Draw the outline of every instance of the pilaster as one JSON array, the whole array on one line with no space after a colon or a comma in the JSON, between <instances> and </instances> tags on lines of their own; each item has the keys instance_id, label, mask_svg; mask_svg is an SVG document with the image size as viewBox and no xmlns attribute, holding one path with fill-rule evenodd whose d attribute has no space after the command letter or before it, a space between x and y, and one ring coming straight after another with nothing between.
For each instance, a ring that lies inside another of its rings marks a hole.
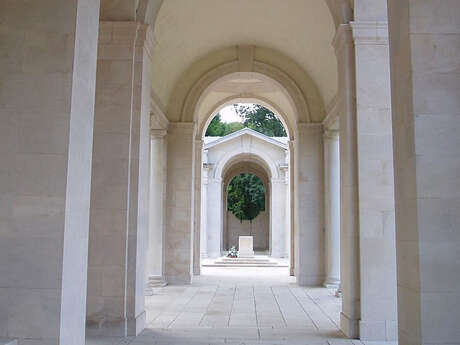
<instances>
[{"instance_id":1,"label":"pilaster","mask_svg":"<svg viewBox=\"0 0 460 345\"><path fill-rule=\"evenodd\" d=\"M149 227L149 190L150 102L151 56L153 47L152 32L148 26L135 22L100 22L99 36L94 139L92 175L92 203L91 208L87 306L88 334L125 336L136 335L143 329L145 320L144 303L146 239Z\"/></svg>"},{"instance_id":2,"label":"pilaster","mask_svg":"<svg viewBox=\"0 0 460 345\"><path fill-rule=\"evenodd\" d=\"M196 127L195 123L189 122L175 122L169 124L168 131L167 187L166 200L166 209L165 276L169 284L189 284L192 282L193 270L193 260L194 206L194 201L195 149L194 140L196 133Z\"/></svg>"}]
</instances>

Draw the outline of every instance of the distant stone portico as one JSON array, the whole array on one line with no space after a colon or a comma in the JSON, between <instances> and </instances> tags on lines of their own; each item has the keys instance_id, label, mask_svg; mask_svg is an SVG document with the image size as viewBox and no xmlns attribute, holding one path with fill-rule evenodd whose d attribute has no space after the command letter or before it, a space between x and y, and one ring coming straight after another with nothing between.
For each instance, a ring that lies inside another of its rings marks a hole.
<instances>
[{"instance_id":1,"label":"distant stone portico","mask_svg":"<svg viewBox=\"0 0 460 345\"><path fill-rule=\"evenodd\" d=\"M259 177L264 184L266 190L265 205L265 211L260 213L252 222L252 229L254 237L254 250L265 252L275 257L289 257L290 249L290 233L289 200L290 196L289 181L289 152L287 144L288 137L272 138L248 128L245 128L223 137L204 137L201 198L201 248L200 252L202 257L219 257L232 246L238 246L238 235L249 235L245 226L249 221L239 222L231 212L227 211L227 189L229 184L234 177L242 173L250 173Z\"/></svg>"}]
</instances>

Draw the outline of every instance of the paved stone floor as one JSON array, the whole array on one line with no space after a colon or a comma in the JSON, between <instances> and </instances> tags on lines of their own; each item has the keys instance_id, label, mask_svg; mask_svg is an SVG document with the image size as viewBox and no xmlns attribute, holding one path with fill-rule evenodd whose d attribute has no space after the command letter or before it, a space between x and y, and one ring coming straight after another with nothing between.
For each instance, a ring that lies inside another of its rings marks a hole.
<instances>
[{"instance_id":1,"label":"paved stone floor","mask_svg":"<svg viewBox=\"0 0 460 345\"><path fill-rule=\"evenodd\" d=\"M233 345L304 345L308 344L343 345L364 345L360 340L346 340L338 328L341 300L335 297L332 291L325 288L308 288L298 287L295 283L295 278L289 277L287 268L213 268L203 268L202 276L196 277L193 284L188 286L169 286L157 289L154 295L146 297L147 323L149 327L136 338L87 338L87 345L118 345L122 344L139 345L179 345L183 344L198 345L228 344Z\"/></svg>"}]
</instances>

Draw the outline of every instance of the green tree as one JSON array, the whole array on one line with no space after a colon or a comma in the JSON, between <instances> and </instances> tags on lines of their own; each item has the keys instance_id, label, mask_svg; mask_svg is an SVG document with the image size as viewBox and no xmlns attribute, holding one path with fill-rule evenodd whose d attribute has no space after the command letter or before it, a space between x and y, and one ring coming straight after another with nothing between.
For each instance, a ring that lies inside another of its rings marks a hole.
<instances>
[{"instance_id":1,"label":"green tree","mask_svg":"<svg viewBox=\"0 0 460 345\"><path fill-rule=\"evenodd\" d=\"M221 121L221 118L219 112L212 120L208 126L205 136L225 136L232 133L244 128L245 127L243 123L238 122L226 123Z\"/></svg>"},{"instance_id":2,"label":"green tree","mask_svg":"<svg viewBox=\"0 0 460 345\"><path fill-rule=\"evenodd\" d=\"M271 110L256 104L234 104L233 106L238 115L241 117L243 122L234 122L228 123L222 122L221 117L219 113L213 118L208 127L205 136L225 136L232 133L247 127L271 137L285 137L286 133L282 123Z\"/></svg>"},{"instance_id":3,"label":"green tree","mask_svg":"<svg viewBox=\"0 0 460 345\"><path fill-rule=\"evenodd\" d=\"M234 104L235 111L243 118L244 127L247 127L266 135L272 137L287 137L286 132L282 123L276 116L273 112L266 108L262 106L255 104L248 105L246 104Z\"/></svg>"},{"instance_id":4,"label":"green tree","mask_svg":"<svg viewBox=\"0 0 460 345\"><path fill-rule=\"evenodd\" d=\"M240 174L233 178L228 187L227 192L227 202L228 206L227 209L233 213L240 221L244 220L248 220L252 221L261 211L265 210L265 187L260 179L255 174Z\"/></svg>"}]
</instances>

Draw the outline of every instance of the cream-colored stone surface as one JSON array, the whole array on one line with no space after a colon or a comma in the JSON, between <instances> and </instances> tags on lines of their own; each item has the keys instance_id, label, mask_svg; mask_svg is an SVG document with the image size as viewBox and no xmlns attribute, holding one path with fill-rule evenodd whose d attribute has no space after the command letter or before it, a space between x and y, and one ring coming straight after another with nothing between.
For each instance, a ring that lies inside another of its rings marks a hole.
<instances>
[{"instance_id":1,"label":"cream-colored stone surface","mask_svg":"<svg viewBox=\"0 0 460 345\"><path fill-rule=\"evenodd\" d=\"M325 276L324 286L339 286L340 282L340 163L339 132L336 130L325 130L323 135L324 149L324 188L325 196L324 201L325 223Z\"/></svg>"},{"instance_id":2,"label":"cream-colored stone surface","mask_svg":"<svg viewBox=\"0 0 460 345\"><path fill-rule=\"evenodd\" d=\"M287 138L271 138L247 128L220 138L205 137L205 144L204 148L206 151L203 172L206 176L206 197L207 204L200 207L206 207L207 220L206 225L207 249L207 255L211 257L220 257L223 250L228 250L232 245L236 245L238 231L233 231L234 219L227 216L226 195L227 188L232 178L241 173L253 173L261 179L266 189L266 212L269 218L267 222L259 221L262 227L267 227L267 235L260 238L267 238L266 246L260 241L260 250L268 250L272 256L280 257L285 256L286 232L289 232L286 220L286 192L288 186L285 175L286 171L281 169L282 165L288 167L286 163Z\"/></svg>"},{"instance_id":3,"label":"cream-colored stone surface","mask_svg":"<svg viewBox=\"0 0 460 345\"><path fill-rule=\"evenodd\" d=\"M388 35L388 27L386 22L358 22L351 23L355 44L356 66L357 123L359 203L361 309L360 338L364 340L397 340L396 269L394 184L391 118L391 108ZM374 10L379 8L375 5Z\"/></svg>"},{"instance_id":4,"label":"cream-colored stone surface","mask_svg":"<svg viewBox=\"0 0 460 345\"><path fill-rule=\"evenodd\" d=\"M322 126L317 124L310 124L300 123L298 129L297 138L295 142L295 252L295 274L299 285L321 285L324 280L324 235L323 228L324 224L323 201L323 151Z\"/></svg>"},{"instance_id":5,"label":"cream-colored stone surface","mask_svg":"<svg viewBox=\"0 0 460 345\"><path fill-rule=\"evenodd\" d=\"M194 209L193 197L194 191L194 149L195 127L194 123L170 123L168 130L167 154L168 158L167 163L167 184L165 246L165 277L168 283L175 284L186 284L191 282L193 274L193 241L194 221L193 223Z\"/></svg>"},{"instance_id":6,"label":"cream-colored stone surface","mask_svg":"<svg viewBox=\"0 0 460 345\"><path fill-rule=\"evenodd\" d=\"M227 234L224 234L224 240L226 237L228 243L223 249L224 251L228 250L233 246L238 249L239 237L248 235L253 236L253 247L256 252L269 252L269 237L270 233L269 230L270 226L269 221L269 213L265 211L260 212L258 216L251 221L245 220L241 221L235 217L233 213L228 210L226 214L227 218Z\"/></svg>"},{"instance_id":7,"label":"cream-colored stone surface","mask_svg":"<svg viewBox=\"0 0 460 345\"><path fill-rule=\"evenodd\" d=\"M27 342L39 345L62 343L80 345L84 343L84 315L91 174L91 148L93 127L99 1L83 1L66 2L44 1L33 3L26 1L3 2L0 11L0 120L0 338L18 338L21 345ZM61 13L58 21L54 13Z\"/></svg>"},{"instance_id":8,"label":"cream-colored stone surface","mask_svg":"<svg viewBox=\"0 0 460 345\"><path fill-rule=\"evenodd\" d=\"M133 22L101 22L100 27L97 78L92 183L92 201L90 229L87 311L88 321L88 332L92 334L115 335L134 335L143 329L144 309L145 263L146 240L149 226L149 193L150 100L151 56L152 45L150 30L144 25Z\"/></svg>"},{"instance_id":9,"label":"cream-colored stone surface","mask_svg":"<svg viewBox=\"0 0 460 345\"><path fill-rule=\"evenodd\" d=\"M460 76L459 72L460 40L460 2L451 0L443 1L391 1L389 3L390 48L393 122L393 138L395 166L396 233L397 245L399 342L403 344L458 343L460 338L459 327L460 314L459 261L459 206L460 194L459 175L460 149L458 132L460 121Z\"/></svg>"},{"instance_id":10,"label":"cream-colored stone surface","mask_svg":"<svg viewBox=\"0 0 460 345\"><path fill-rule=\"evenodd\" d=\"M91 153L93 126L99 1L56 2L47 0L38 2L18 1L2 1L0 13L0 162L0 338L18 339L21 345L26 343L40 345L57 344L84 345L85 294L91 171Z\"/></svg>"},{"instance_id":11,"label":"cream-colored stone surface","mask_svg":"<svg viewBox=\"0 0 460 345\"><path fill-rule=\"evenodd\" d=\"M334 34L334 26L332 18L324 0L290 0L289 7L276 0L258 0L254 1L236 0L230 2L225 0L196 0L191 2L187 0L166 0L160 10L155 27L155 36L158 43L158 49L154 57L154 91L160 102L166 107L177 101L172 91L176 83L189 66L203 56L218 48L247 44L271 48L284 53L299 64L303 70L307 71L321 90L321 96L326 104L334 97L337 85L334 54L330 42ZM303 33L301 38L297 39L299 31ZM269 21L270 25L263 25ZM187 20L194 17L193 21Z\"/></svg>"}]
</instances>

